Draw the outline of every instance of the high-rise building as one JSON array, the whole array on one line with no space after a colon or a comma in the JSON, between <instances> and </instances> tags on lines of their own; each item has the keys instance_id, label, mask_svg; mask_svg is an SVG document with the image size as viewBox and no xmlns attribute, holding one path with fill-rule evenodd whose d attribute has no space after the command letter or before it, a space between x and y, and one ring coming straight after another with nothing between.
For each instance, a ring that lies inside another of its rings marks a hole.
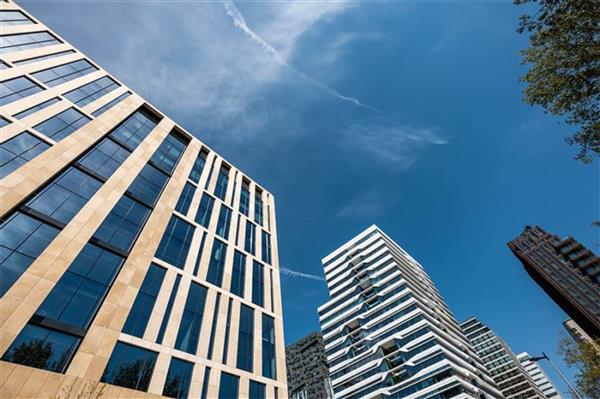
<instances>
[{"instance_id":1,"label":"high-rise building","mask_svg":"<svg viewBox=\"0 0 600 399\"><path fill-rule=\"evenodd\" d=\"M329 376L322 336L320 333L314 332L290 345L286 349L287 377L289 395L290 399L331 399L332 395L329 380Z\"/></svg>"},{"instance_id":2,"label":"high-rise building","mask_svg":"<svg viewBox=\"0 0 600 399\"><path fill-rule=\"evenodd\" d=\"M566 320L562 323L564 327L574 340L578 342L587 341L592 341L591 337L576 323L571 319Z\"/></svg>"},{"instance_id":3,"label":"high-rise building","mask_svg":"<svg viewBox=\"0 0 600 399\"><path fill-rule=\"evenodd\" d=\"M537 226L527 226L521 235L508 243L509 247L522 263L528 273L561 308L590 336L600 338L600 258L580 243L569 237L562 239L545 231Z\"/></svg>"},{"instance_id":4,"label":"high-rise building","mask_svg":"<svg viewBox=\"0 0 600 399\"><path fill-rule=\"evenodd\" d=\"M378 228L373 225L325 257L322 262L331 299L318 308L333 391L336 399L363 399L376 398L398 399L408 397L450 398L455 397L502 398L500 393L423 267Z\"/></svg>"},{"instance_id":5,"label":"high-rise building","mask_svg":"<svg viewBox=\"0 0 600 399\"><path fill-rule=\"evenodd\" d=\"M527 372L509 346L488 327L476 318L471 318L461 323L461 327L470 341L480 358L506 399L531 399L529 398L543 399L546 397L542 391Z\"/></svg>"},{"instance_id":6,"label":"high-rise building","mask_svg":"<svg viewBox=\"0 0 600 399\"><path fill-rule=\"evenodd\" d=\"M1 1L0 6L1 114L1 174L0 343L0 397L40 398L77 396L82 390L102 389L104 397L165 396L183 398L287 398L274 196L174 122L13 2Z\"/></svg>"},{"instance_id":7,"label":"high-rise building","mask_svg":"<svg viewBox=\"0 0 600 399\"><path fill-rule=\"evenodd\" d=\"M525 370L548 399L563 399L547 375L537 362L531 360L531 357L526 351L517 355L517 358Z\"/></svg>"}]
</instances>

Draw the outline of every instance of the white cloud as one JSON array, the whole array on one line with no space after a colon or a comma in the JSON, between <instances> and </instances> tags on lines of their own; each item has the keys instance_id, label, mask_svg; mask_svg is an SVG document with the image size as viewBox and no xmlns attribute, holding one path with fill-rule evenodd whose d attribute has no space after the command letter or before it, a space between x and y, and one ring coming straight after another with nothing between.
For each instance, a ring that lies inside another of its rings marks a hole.
<instances>
[{"instance_id":1,"label":"white cloud","mask_svg":"<svg viewBox=\"0 0 600 399\"><path fill-rule=\"evenodd\" d=\"M281 274L285 275L285 276L297 278L301 278L319 281L325 282L325 279L322 277L317 275L306 273L295 271L281 266L280 270Z\"/></svg>"},{"instance_id":2,"label":"white cloud","mask_svg":"<svg viewBox=\"0 0 600 399\"><path fill-rule=\"evenodd\" d=\"M353 217L359 217L368 219L372 219L379 215L384 210L384 201L381 195L378 191L372 190L362 194L358 195L340 208L336 214L336 218Z\"/></svg>"}]
</instances>

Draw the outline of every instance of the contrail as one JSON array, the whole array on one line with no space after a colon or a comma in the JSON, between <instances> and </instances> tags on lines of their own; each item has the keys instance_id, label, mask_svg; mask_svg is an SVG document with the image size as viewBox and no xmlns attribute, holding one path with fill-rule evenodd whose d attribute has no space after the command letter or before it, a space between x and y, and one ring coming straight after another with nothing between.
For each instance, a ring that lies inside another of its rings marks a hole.
<instances>
[{"instance_id":1,"label":"contrail","mask_svg":"<svg viewBox=\"0 0 600 399\"><path fill-rule=\"evenodd\" d=\"M298 75L309 82L316 87L328 94L344 101L349 102L355 105L379 114L378 110L362 102L356 98L343 95L332 88L310 76L298 70L292 66L281 56L277 50L253 30L249 28L243 16L239 10L231 0L225 0L223 1L226 12L233 20L234 25L240 29L256 43L260 45L266 52L272 55L277 62L292 72Z\"/></svg>"},{"instance_id":2,"label":"contrail","mask_svg":"<svg viewBox=\"0 0 600 399\"><path fill-rule=\"evenodd\" d=\"M296 277L314 280L318 281L325 282L325 278L316 275L305 273L300 272L285 268L281 267L280 270L282 274L291 277Z\"/></svg>"}]
</instances>

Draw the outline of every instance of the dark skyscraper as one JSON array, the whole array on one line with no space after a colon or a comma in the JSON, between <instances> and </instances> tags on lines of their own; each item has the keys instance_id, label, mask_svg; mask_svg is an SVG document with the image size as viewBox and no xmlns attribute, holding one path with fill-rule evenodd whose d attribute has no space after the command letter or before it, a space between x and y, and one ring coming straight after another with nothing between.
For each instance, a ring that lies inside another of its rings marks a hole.
<instances>
[{"instance_id":1,"label":"dark skyscraper","mask_svg":"<svg viewBox=\"0 0 600 399\"><path fill-rule=\"evenodd\" d=\"M591 337L600 337L600 258L591 251L571 237L563 238L550 234L537 226L533 227L527 226L521 235L508 243L509 247L522 263L529 274L560 307Z\"/></svg>"},{"instance_id":2,"label":"dark skyscraper","mask_svg":"<svg viewBox=\"0 0 600 399\"><path fill-rule=\"evenodd\" d=\"M289 345L286 349L287 376L288 382L289 394L291 399L328 399L332 398L329 387L328 370L322 334L314 332L294 343Z\"/></svg>"}]
</instances>

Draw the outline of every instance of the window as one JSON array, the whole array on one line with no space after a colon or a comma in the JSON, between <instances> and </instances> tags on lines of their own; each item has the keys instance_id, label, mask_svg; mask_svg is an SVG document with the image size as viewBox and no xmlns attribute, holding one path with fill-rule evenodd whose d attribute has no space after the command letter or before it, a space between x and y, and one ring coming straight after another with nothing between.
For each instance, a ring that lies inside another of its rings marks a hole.
<instances>
[{"instance_id":1,"label":"window","mask_svg":"<svg viewBox=\"0 0 600 399\"><path fill-rule=\"evenodd\" d=\"M262 365L262 372L264 377L275 379L277 378L276 366L275 351L274 319L266 314L262 314L262 354L263 358Z\"/></svg>"},{"instance_id":2,"label":"window","mask_svg":"<svg viewBox=\"0 0 600 399\"><path fill-rule=\"evenodd\" d=\"M261 198L262 194L262 190L259 190L257 187L255 194L255 214L254 218L255 222L261 225L263 224L263 203Z\"/></svg>"},{"instance_id":3,"label":"window","mask_svg":"<svg viewBox=\"0 0 600 399\"><path fill-rule=\"evenodd\" d=\"M196 160L190 173L190 174L189 178L196 183L198 183L200 179L201 175L202 172L205 165L208 154L208 152L204 149L202 149L199 154Z\"/></svg>"},{"instance_id":4,"label":"window","mask_svg":"<svg viewBox=\"0 0 600 399\"><path fill-rule=\"evenodd\" d=\"M252 280L253 284L252 291L252 301L253 303L262 307L264 306L264 266L257 261L253 261L253 271Z\"/></svg>"},{"instance_id":5,"label":"window","mask_svg":"<svg viewBox=\"0 0 600 399\"><path fill-rule=\"evenodd\" d=\"M43 89L38 85L26 77L18 77L16 78L7 80L0 83L0 104L3 106L42 91Z\"/></svg>"},{"instance_id":6,"label":"window","mask_svg":"<svg viewBox=\"0 0 600 399\"><path fill-rule=\"evenodd\" d=\"M208 359L212 360L213 356L214 344L215 337L217 325L218 317L220 302L221 294L217 293L216 301L214 307L213 317L212 321L209 345L208 352L208 356L207 354Z\"/></svg>"},{"instance_id":7,"label":"window","mask_svg":"<svg viewBox=\"0 0 600 399\"><path fill-rule=\"evenodd\" d=\"M4 296L5 293L49 244L59 232L58 228L42 222L18 211L16 212L5 221L0 224L0 251L0 296Z\"/></svg>"},{"instance_id":8,"label":"window","mask_svg":"<svg viewBox=\"0 0 600 399\"><path fill-rule=\"evenodd\" d=\"M202 196L195 219L196 222L207 229L210 222L210 218L212 213L212 209L214 204L214 198L205 193Z\"/></svg>"},{"instance_id":9,"label":"window","mask_svg":"<svg viewBox=\"0 0 600 399\"><path fill-rule=\"evenodd\" d=\"M82 107L118 88L120 85L108 76L105 76L78 88L67 92L64 96L69 100L78 106Z\"/></svg>"},{"instance_id":10,"label":"window","mask_svg":"<svg viewBox=\"0 0 600 399\"><path fill-rule=\"evenodd\" d=\"M31 134L27 132L24 132L0 144L0 177L4 178L9 174L51 146Z\"/></svg>"},{"instance_id":11,"label":"window","mask_svg":"<svg viewBox=\"0 0 600 399\"><path fill-rule=\"evenodd\" d=\"M42 214L50 217L64 224L68 223L96 192L101 187L102 182L96 179L74 167L70 167L57 177L52 180L47 186L30 200L25 204L30 208Z\"/></svg>"},{"instance_id":12,"label":"window","mask_svg":"<svg viewBox=\"0 0 600 399\"><path fill-rule=\"evenodd\" d=\"M27 109L14 115L15 119L23 119L28 116L38 111L46 108L52 105L61 101L59 98L55 97L55 98L50 99L43 102L33 107Z\"/></svg>"},{"instance_id":13,"label":"window","mask_svg":"<svg viewBox=\"0 0 600 399\"><path fill-rule=\"evenodd\" d=\"M227 364L228 350L229 339L231 320L232 305L233 301L232 298L229 298L228 308L227 313L226 325L224 343L224 347L222 361L223 364Z\"/></svg>"},{"instance_id":14,"label":"window","mask_svg":"<svg viewBox=\"0 0 600 399\"><path fill-rule=\"evenodd\" d=\"M42 327L27 324L8 349L2 358L2 360L27 366L44 369L57 372L64 373L81 339Z\"/></svg>"},{"instance_id":15,"label":"window","mask_svg":"<svg viewBox=\"0 0 600 399\"><path fill-rule=\"evenodd\" d=\"M128 193L150 207L154 206L164 187L169 177L164 173L150 164L148 163L143 168L128 188Z\"/></svg>"},{"instance_id":16,"label":"window","mask_svg":"<svg viewBox=\"0 0 600 399\"><path fill-rule=\"evenodd\" d=\"M254 337L254 311L251 307L241 304L238 342L237 363L237 368L252 372L253 370L253 357L254 349L253 345Z\"/></svg>"},{"instance_id":17,"label":"window","mask_svg":"<svg viewBox=\"0 0 600 399\"><path fill-rule=\"evenodd\" d=\"M246 256L240 252L236 250L234 253L233 265L230 292L240 297L244 297L245 278L246 266Z\"/></svg>"},{"instance_id":18,"label":"window","mask_svg":"<svg viewBox=\"0 0 600 399\"><path fill-rule=\"evenodd\" d=\"M262 256L262 260L268 264L271 264L271 238L270 234L265 231L262 231L262 251L261 249Z\"/></svg>"},{"instance_id":19,"label":"window","mask_svg":"<svg viewBox=\"0 0 600 399\"><path fill-rule=\"evenodd\" d=\"M188 144L178 135L171 133L166 137L152 156L150 161L154 165L166 173L170 175L173 171L185 149Z\"/></svg>"},{"instance_id":20,"label":"window","mask_svg":"<svg viewBox=\"0 0 600 399\"><path fill-rule=\"evenodd\" d=\"M246 179L242 179L242 184L240 196L240 201L239 210L243 215L248 216L249 212L249 202L250 198L249 187L249 183Z\"/></svg>"},{"instance_id":21,"label":"window","mask_svg":"<svg viewBox=\"0 0 600 399\"><path fill-rule=\"evenodd\" d=\"M148 323L162 284L166 273L165 269L154 264L151 264L145 277L139 292L129 314L122 331L128 334L142 338Z\"/></svg>"},{"instance_id":22,"label":"window","mask_svg":"<svg viewBox=\"0 0 600 399\"><path fill-rule=\"evenodd\" d=\"M208 399L207 397L208 391L208 387L210 379L211 368L207 366L206 366L204 375L202 388L201 399Z\"/></svg>"},{"instance_id":23,"label":"window","mask_svg":"<svg viewBox=\"0 0 600 399\"><path fill-rule=\"evenodd\" d=\"M117 342L100 381L106 383L110 384L147 392L151 377L153 373L157 357L157 353L144 349L120 342Z\"/></svg>"},{"instance_id":24,"label":"window","mask_svg":"<svg viewBox=\"0 0 600 399\"><path fill-rule=\"evenodd\" d=\"M225 262L227 247L227 245L218 239L214 239L213 246L206 281L220 287L222 283Z\"/></svg>"},{"instance_id":25,"label":"window","mask_svg":"<svg viewBox=\"0 0 600 399\"><path fill-rule=\"evenodd\" d=\"M225 372L221 372L221 375L218 399L237 399L238 395L239 377Z\"/></svg>"},{"instance_id":26,"label":"window","mask_svg":"<svg viewBox=\"0 0 600 399\"><path fill-rule=\"evenodd\" d=\"M223 204L222 203L219 215L216 233L223 238L226 239L228 238L230 226L232 210Z\"/></svg>"},{"instance_id":27,"label":"window","mask_svg":"<svg viewBox=\"0 0 600 399\"><path fill-rule=\"evenodd\" d=\"M131 152L108 138L105 138L98 144L84 155L78 162L78 165L82 166L88 171L104 179L108 179L114 172L127 158Z\"/></svg>"},{"instance_id":28,"label":"window","mask_svg":"<svg viewBox=\"0 0 600 399\"><path fill-rule=\"evenodd\" d=\"M194 268L193 274L194 276L198 276L199 269L201 260L203 255L205 241L206 239L207 233L201 231L201 236L200 244Z\"/></svg>"},{"instance_id":29,"label":"window","mask_svg":"<svg viewBox=\"0 0 600 399\"><path fill-rule=\"evenodd\" d=\"M266 397L266 388L265 384L250 380L249 393L249 399L265 399Z\"/></svg>"},{"instance_id":30,"label":"window","mask_svg":"<svg viewBox=\"0 0 600 399\"><path fill-rule=\"evenodd\" d=\"M53 87L91 73L97 71L98 69L85 59L74 61L37 72L31 74L33 77L50 87Z\"/></svg>"},{"instance_id":31,"label":"window","mask_svg":"<svg viewBox=\"0 0 600 399\"><path fill-rule=\"evenodd\" d=\"M270 277L269 282L270 280L270 310L273 312L275 312L274 296L274 289L273 270L271 269L269 269L269 273Z\"/></svg>"},{"instance_id":32,"label":"window","mask_svg":"<svg viewBox=\"0 0 600 399\"><path fill-rule=\"evenodd\" d=\"M180 196L176 205L175 210L182 214L186 215L188 211L195 192L195 186L190 183L186 183L183 190L182 194Z\"/></svg>"},{"instance_id":33,"label":"window","mask_svg":"<svg viewBox=\"0 0 600 399\"><path fill-rule=\"evenodd\" d=\"M0 70L5 70L11 68L11 66L4 62L5 61L0 60Z\"/></svg>"},{"instance_id":34,"label":"window","mask_svg":"<svg viewBox=\"0 0 600 399\"><path fill-rule=\"evenodd\" d=\"M68 136L91 120L91 119L86 116L74 108L70 108L60 113L33 127L38 131L50 138L56 141L59 141Z\"/></svg>"},{"instance_id":35,"label":"window","mask_svg":"<svg viewBox=\"0 0 600 399\"><path fill-rule=\"evenodd\" d=\"M30 24L34 24L34 22L22 12L17 10L0 10L0 26L19 25Z\"/></svg>"},{"instance_id":36,"label":"window","mask_svg":"<svg viewBox=\"0 0 600 399\"><path fill-rule=\"evenodd\" d=\"M177 274L175 282L169 298L165 312L159 331L157 338L157 343L162 344L167 325L172 311L173 304L177 294L181 279L181 275Z\"/></svg>"},{"instance_id":37,"label":"window","mask_svg":"<svg viewBox=\"0 0 600 399\"><path fill-rule=\"evenodd\" d=\"M124 259L95 245L88 243L74 260L36 312L36 316L40 316L64 324L86 330L90 325L106 294L111 286L123 263Z\"/></svg>"},{"instance_id":38,"label":"window","mask_svg":"<svg viewBox=\"0 0 600 399\"><path fill-rule=\"evenodd\" d=\"M192 377L193 365L192 363L172 357L167 376L162 395L165 396L175 398L187 398Z\"/></svg>"},{"instance_id":39,"label":"window","mask_svg":"<svg viewBox=\"0 0 600 399\"><path fill-rule=\"evenodd\" d=\"M122 196L121 198L94 234L95 238L99 239L125 252L129 252L134 242L142 228L150 212L150 209L138 202L126 196Z\"/></svg>"},{"instance_id":40,"label":"window","mask_svg":"<svg viewBox=\"0 0 600 399\"><path fill-rule=\"evenodd\" d=\"M155 117L144 111L142 110L136 112L131 116L109 135L110 137L126 148L132 151L136 149L139 145L157 125L158 121Z\"/></svg>"},{"instance_id":41,"label":"window","mask_svg":"<svg viewBox=\"0 0 600 399\"><path fill-rule=\"evenodd\" d=\"M224 201L227 189L229 172L229 168L224 165L221 165L218 177L217 178L217 183L216 183L214 195Z\"/></svg>"},{"instance_id":42,"label":"window","mask_svg":"<svg viewBox=\"0 0 600 399\"><path fill-rule=\"evenodd\" d=\"M194 231L194 226L175 216L171 216L169 223L160 243L156 253L156 257L165 261L183 270L188 253Z\"/></svg>"},{"instance_id":43,"label":"window","mask_svg":"<svg viewBox=\"0 0 600 399\"><path fill-rule=\"evenodd\" d=\"M0 128L3 127L4 127L10 124L11 122L5 118L0 116Z\"/></svg>"},{"instance_id":44,"label":"window","mask_svg":"<svg viewBox=\"0 0 600 399\"><path fill-rule=\"evenodd\" d=\"M255 253L255 242L256 226L252 223L249 221L246 222L245 241L245 247L244 249L248 252L254 255Z\"/></svg>"},{"instance_id":45,"label":"window","mask_svg":"<svg viewBox=\"0 0 600 399\"><path fill-rule=\"evenodd\" d=\"M192 281L184 309L175 345L175 348L192 354L196 353L200 332L203 315L207 289L199 284Z\"/></svg>"},{"instance_id":46,"label":"window","mask_svg":"<svg viewBox=\"0 0 600 399\"><path fill-rule=\"evenodd\" d=\"M0 36L0 54L3 54L11 52L60 44L61 42L49 33L47 32L34 32L30 33L14 34Z\"/></svg>"},{"instance_id":47,"label":"window","mask_svg":"<svg viewBox=\"0 0 600 399\"><path fill-rule=\"evenodd\" d=\"M112 100L106 104L102 106L91 114L95 117L101 116L100 115L112 108L119 103L130 96L132 92L125 92L116 98Z\"/></svg>"},{"instance_id":48,"label":"window","mask_svg":"<svg viewBox=\"0 0 600 399\"><path fill-rule=\"evenodd\" d=\"M22 60L17 61L13 61L13 64L18 65L28 64L31 63L49 59L56 58L69 54L72 54L76 52L73 50L65 50L67 51L62 51L50 54L40 55L42 56L33 57Z\"/></svg>"}]
</instances>

